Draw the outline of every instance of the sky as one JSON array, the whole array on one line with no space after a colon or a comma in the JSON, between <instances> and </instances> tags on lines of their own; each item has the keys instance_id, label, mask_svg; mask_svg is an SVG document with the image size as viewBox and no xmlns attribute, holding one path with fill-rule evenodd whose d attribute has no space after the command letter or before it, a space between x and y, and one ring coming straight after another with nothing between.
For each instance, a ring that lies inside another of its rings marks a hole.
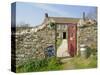
<instances>
[{"instance_id":1,"label":"sky","mask_svg":"<svg viewBox=\"0 0 100 75\"><path fill-rule=\"evenodd\" d=\"M83 11L84 12L87 14L90 12L94 11L95 9L96 11L96 7L91 7L93 6L89 7L91 6L79 6L69 5L55 4L45 4L41 3L43 4L39 3L34 3L20 2L16 2L16 23L19 24L23 23L28 24L30 24L32 26L36 26L42 23L45 17L45 13L48 13L49 16L54 17L69 17L78 18L82 18Z\"/></svg>"}]
</instances>

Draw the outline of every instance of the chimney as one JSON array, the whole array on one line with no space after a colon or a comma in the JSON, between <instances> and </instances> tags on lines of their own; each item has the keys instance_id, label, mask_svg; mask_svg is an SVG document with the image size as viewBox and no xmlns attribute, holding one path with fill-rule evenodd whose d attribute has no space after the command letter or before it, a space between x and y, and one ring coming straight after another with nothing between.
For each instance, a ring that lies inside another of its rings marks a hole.
<instances>
[{"instance_id":1,"label":"chimney","mask_svg":"<svg viewBox=\"0 0 100 75\"><path fill-rule=\"evenodd\" d=\"M48 13L45 13L45 17L48 18Z\"/></svg>"},{"instance_id":2,"label":"chimney","mask_svg":"<svg viewBox=\"0 0 100 75\"><path fill-rule=\"evenodd\" d=\"M85 21L85 12L83 12L83 21Z\"/></svg>"}]
</instances>

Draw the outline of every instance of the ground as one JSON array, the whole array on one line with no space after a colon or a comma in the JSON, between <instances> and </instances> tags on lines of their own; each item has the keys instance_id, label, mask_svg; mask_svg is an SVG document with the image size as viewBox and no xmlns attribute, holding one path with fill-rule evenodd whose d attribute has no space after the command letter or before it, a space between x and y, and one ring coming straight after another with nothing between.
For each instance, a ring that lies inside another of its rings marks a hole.
<instances>
[{"instance_id":1,"label":"ground","mask_svg":"<svg viewBox=\"0 0 100 75\"><path fill-rule=\"evenodd\" d=\"M79 57L67 58L61 59L61 60L63 63L62 67L64 67L62 68L66 70L71 69L81 69L92 68L96 68L97 66L97 60L96 56L91 56L88 58Z\"/></svg>"}]
</instances>

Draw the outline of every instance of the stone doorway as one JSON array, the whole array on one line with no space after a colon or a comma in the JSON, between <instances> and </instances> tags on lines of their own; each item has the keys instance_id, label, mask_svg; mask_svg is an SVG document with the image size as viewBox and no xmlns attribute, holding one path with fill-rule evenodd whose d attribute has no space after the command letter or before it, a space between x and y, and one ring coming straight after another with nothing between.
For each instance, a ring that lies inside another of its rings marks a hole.
<instances>
[{"instance_id":1,"label":"stone doorway","mask_svg":"<svg viewBox=\"0 0 100 75\"><path fill-rule=\"evenodd\" d=\"M57 49L57 57L72 57L76 55L77 51L77 24L69 23L63 28L60 29L64 29L60 31L61 30L56 29L58 30L55 32L59 32L59 30L62 36L60 37L62 38L56 38L57 42L56 41ZM62 27L64 26L59 26ZM66 30L65 31L65 29L66 29ZM59 43L61 44L58 44Z\"/></svg>"},{"instance_id":2,"label":"stone doorway","mask_svg":"<svg viewBox=\"0 0 100 75\"><path fill-rule=\"evenodd\" d=\"M67 39L68 35L68 26L66 24L65 26L63 25L59 26L61 27L60 31L59 29L57 29L58 31L56 32L60 33L61 38L60 36L60 38L55 38L57 39L57 43L59 43L60 43L59 47L58 44L56 44L57 46L57 57L69 57L70 55L68 52L68 37Z\"/></svg>"}]
</instances>

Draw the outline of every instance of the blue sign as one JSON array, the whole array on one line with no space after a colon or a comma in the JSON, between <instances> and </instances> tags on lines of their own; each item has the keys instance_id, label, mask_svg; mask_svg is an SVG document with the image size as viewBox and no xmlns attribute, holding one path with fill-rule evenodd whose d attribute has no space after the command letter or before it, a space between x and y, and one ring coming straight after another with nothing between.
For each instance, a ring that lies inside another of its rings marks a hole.
<instances>
[{"instance_id":1,"label":"blue sign","mask_svg":"<svg viewBox=\"0 0 100 75\"><path fill-rule=\"evenodd\" d=\"M53 45L49 46L45 49L45 54L48 58L49 57L55 56L55 49Z\"/></svg>"}]
</instances>

